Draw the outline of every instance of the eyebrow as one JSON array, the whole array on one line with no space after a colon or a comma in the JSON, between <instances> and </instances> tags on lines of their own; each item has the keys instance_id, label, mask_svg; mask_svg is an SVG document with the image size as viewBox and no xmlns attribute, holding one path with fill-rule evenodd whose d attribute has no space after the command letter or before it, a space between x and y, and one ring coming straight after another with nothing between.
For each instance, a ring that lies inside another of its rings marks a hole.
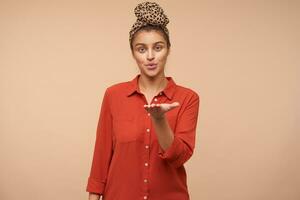
<instances>
[{"instance_id":1,"label":"eyebrow","mask_svg":"<svg viewBox=\"0 0 300 200\"><path fill-rule=\"evenodd\" d=\"M163 43L164 45L164 42L162 41L157 41L159 42L155 42L154 44ZM142 45L146 45L143 43L138 43L134 46Z\"/></svg>"}]
</instances>

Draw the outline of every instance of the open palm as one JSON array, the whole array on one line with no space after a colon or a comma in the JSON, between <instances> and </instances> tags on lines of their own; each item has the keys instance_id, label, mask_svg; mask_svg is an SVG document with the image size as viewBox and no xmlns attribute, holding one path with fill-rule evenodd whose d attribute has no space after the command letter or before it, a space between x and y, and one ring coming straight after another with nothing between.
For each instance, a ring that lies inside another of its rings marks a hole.
<instances>
[{"instance_id":1,"label":"open palm","mask_svg":"<svg viewBox=\"0 0 300 200\"><path fill-rule=\"evenodd\" d=\"M161 118L165 115L163 114L173 109L178 106L179 106L179 104L178 102L174 102L170 104L168 103L154 104L148 105L144 105L144 108L155 118Z\"/></svg>"}]
</instances>

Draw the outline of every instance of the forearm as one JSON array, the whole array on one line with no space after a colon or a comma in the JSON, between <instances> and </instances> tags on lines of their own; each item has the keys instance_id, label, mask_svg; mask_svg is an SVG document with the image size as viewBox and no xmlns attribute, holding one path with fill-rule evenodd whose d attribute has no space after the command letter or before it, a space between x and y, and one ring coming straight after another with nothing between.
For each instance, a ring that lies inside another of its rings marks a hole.
<instances>
[{"instance_id":1,"label":"forearm","mask_svg":"<svg viewBox=\"0 0 300 200\"><path fill-rule=\"evenodd\" d=\"M100 199L100 195L98 194L93 193L89 193L89 199L87 200L99 200Z\"/></svg>"},{"instance_id":2,"label":"forearm","mask_svg":"<svg viewBox=\"0 0 300 200\"><path fill-rule=\"evenodd\" d=\"M174 135L172 130L169 125L167 118L166 118L164 114L163 117L159 118L156 118L152 117L153 122L155 130L157 135L158 141L162 149L165 150L169 147L170 147L174 139Z\"/></svg>"}]
</instances>

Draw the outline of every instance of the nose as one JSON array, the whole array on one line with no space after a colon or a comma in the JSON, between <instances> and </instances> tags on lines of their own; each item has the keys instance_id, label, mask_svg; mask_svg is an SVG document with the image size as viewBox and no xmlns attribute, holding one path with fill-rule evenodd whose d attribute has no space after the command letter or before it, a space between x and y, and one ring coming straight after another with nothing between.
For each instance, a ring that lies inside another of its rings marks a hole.
<instances>
[{"instance_id":1,"label":"nose","mask_svg":"<svg viewBox=\"0 0 300 200\"><path fill-rule=\"evenodd\" d=\"M147 58L149 60L153 60L154 58L154 53L151 49L148 51Z\"/></svg>"}]
</instances>

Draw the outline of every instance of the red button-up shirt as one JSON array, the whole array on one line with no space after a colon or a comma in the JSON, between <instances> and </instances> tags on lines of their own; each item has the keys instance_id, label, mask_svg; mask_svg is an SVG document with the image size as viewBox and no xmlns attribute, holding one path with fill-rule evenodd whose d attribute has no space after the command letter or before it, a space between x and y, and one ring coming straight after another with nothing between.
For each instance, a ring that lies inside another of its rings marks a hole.
<instances>
[{"instance_id":1,"label":"red button-up shirt","mask_svg":"<svg viewBox=\"0 0 300 200\"><path fill-rule=\"evenodd\" d=\"M106 89L102 102L97 129L92 164L89 178L87 182L86 191L88 192L101 194L105 200L188 200L189 198L186 173L184 163L192 156L195 145L195 137L199 106L199 95L191 89L176 84L172 77L166 77L168 80L167 86L154 97L151 102L147 102L146 98L140 90L138 84L140 73L131 81L114 84ZM160 103L172 103L176 101L181 104L172 110L168 111L165 115L174 134L174 139L171 145L165 151L160 147L150 114L144 107L145 104Z\"/></svg>"}]
</instances>

